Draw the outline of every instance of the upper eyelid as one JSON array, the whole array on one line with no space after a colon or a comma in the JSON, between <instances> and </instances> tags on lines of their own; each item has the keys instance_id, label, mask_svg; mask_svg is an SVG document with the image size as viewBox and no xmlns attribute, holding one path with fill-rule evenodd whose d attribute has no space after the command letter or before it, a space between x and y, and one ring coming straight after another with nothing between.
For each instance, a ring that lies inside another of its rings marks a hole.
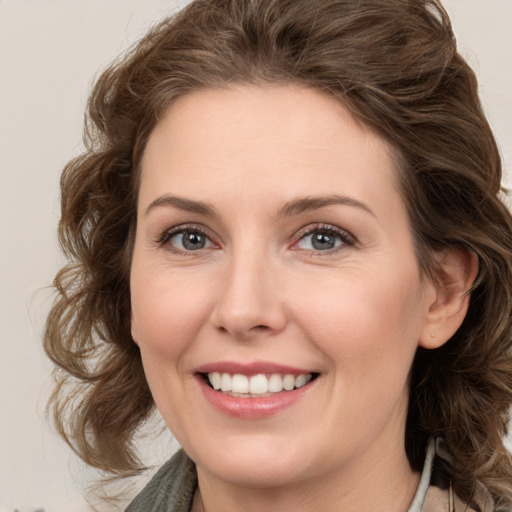
<instances>
[{"instance_id":1,"label":"upper eyelid","mask_svg":"<svg viewBox=\"0 0 512 512\"><path fill-rule=\"evenodd\" d=\"M310 227L306 226L295 239L290 249L300 254L305 254L309 258L330 258L342 255L349 249L358 248L358 240L347 230L331 224L323 224ZM323 232L321 231L330 232L339 237L341 241L341 244L335 247L329 249L321 250L313 248L304 248L296 247L304 238L316 232Z\"/></svg>"},{"instance_id":2,"label":"upper eyelid","mask_svg":"<svg viewBox=\"0 0 512 512\"><path fill-rule=\"evenodd\" d=\"M173 236L182 232L189 231L194 231L202 234L206 236L215 244L215 237L212 233L210 229L200 224L192 223L185 223L183 224L178 224L178 225L166 228L160 232L157 237L157 241L161 244L166 242Z\"/></svg>"},{"instance_id":3,"label":"upper eyelid","mask_svg":"<svg viewBox=\"0 0 512 512\"><path fill-rule=\"evenodd\" d=\"M343 237L348 238L356 244L357 239L352 233L345 229L340 227L333 224L325 223L316 223L314 224L309 224L303 227L296 232L295 236L297 239L297 241L304 237L317 231L331 231Z\"/></svg>"},{"instance_id":4,"label":"upper eyelid","mask_svg":"<svg viewBox=\"0 0 512 512\"><path fill-rule=\"evenodd\" d=\"M330 223L310 223L295 231L292 237L292 246L304 237L318 231L330 231L338 235L343 238L347 239L353 244L357 244L357 239L352 233L345 229ZM199 223L184 223L163 229L157 237L157 243L162 244L168 242L171 237L183 231L196 231L208 237L213 244L220 245L219 237L210 229Z\"/></svg>"}]
</instances>

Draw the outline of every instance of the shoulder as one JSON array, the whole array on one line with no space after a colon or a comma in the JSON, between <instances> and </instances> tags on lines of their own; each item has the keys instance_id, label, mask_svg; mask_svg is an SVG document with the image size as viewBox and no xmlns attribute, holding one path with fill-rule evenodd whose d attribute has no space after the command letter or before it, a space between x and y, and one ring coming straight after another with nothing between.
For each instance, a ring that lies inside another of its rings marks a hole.
<instances>
[{"instance_id":1,"label":"shoulder","mask_svg":"<svg viewBox=\"0 0 512 512\"><path fill-rule=\"evenodd\" d=\"M475 498L477 508L472 508L462 501L448 489L442 489L432 485L428 490L423 510L423 512L494 512L495 508L492 500L486 491L482 488L477 491Z\"/></svg>"},{"instance_id":2,"label":"shoulder","mask_svg":"<svg viewBox=\"0 0 512 512\"><path fill-rule=\"evenodd\" d=\"M449 489L442 489L432 485L428 490L423 510L423 512L477 512L473 509L466 506L458 497L451 494Z\"/></svg>"},{"instance_id":3,"label":"shoulder","mask_svg":"<svg viewBox=\"0 0 512 512\"><path fill-rule=\"evenodd\" d=\"M408 512L496 512L492 497L485 487L477 480L471 506L458 498L453 491L450 477L443 467L442 462L453 465L453 458L447 450L443 438L431 438L427 446L424 466L417 493Z\"/></svg>"},{"instance_id":4,"label":"shoulder","mask_svg":"<svg viewBox=\"0 0 512 512\"><path fill-rule=\"evenodd\" d=\"M183 450L179 450L173 457L162 466L149 482L130 504L124 512L182 512L190 509L197 483L197 477L195 465Z\"/></svg>"}]
</instances>

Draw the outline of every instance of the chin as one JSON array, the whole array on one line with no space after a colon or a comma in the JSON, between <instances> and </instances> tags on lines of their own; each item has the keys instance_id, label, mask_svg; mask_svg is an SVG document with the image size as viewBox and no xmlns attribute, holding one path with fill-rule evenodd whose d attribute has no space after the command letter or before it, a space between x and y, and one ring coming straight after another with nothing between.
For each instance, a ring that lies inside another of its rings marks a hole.
<instances>
[{"instance_id":1,"label":"chin","mask_svg":"<svg viewBox=\"0 0 512 512\"><path fill-rule=\"evenodd\" d=\"M226 440L222 445L217 446L190 454L199 469L203 468L208 472L214 475L219 479L237 486L257 488L272 488L285 486L301 480L308 476L308 468L313 461L309 461L303 446L285 445L277 440L260 439L255 441L245 441L230 443Z\"/></svg>"}]
</instances>

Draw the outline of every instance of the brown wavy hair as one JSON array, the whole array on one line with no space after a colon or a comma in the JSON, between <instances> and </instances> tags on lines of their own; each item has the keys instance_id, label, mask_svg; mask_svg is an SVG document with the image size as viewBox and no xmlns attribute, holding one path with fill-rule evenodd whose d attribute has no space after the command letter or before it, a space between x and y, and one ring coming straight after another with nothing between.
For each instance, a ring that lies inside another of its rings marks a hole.
<instances>
[{"instance_id":1,"label":"brown wavy hair","mask_svg":"<svg viewBox=\"0 0 512 512\"><path fill-rule=\"evenodd\" d=\"M47 323L43 347L56 366L56 387L48 405L59 432L85 462L117 476L134 475L141 469L133 438L155 406L143 372L139 350L130 335L130 260L134 237L140 162L149 135L171 101L194 90L238 83L257 84L294 83L324 91L338 98L355 116L390 142L399 156L398 172L414 235L421 270L435 277L434 251L451 246L465 247L478 255L480 272L472 289L469 310L462 326L449 342L437 350L418 349L411 373L410 399L405 444L412 468L421 468L428 436L443 436L455 462L447 468L458 496L471 503L477 480L486 486L500 511L512 509L512 461L504 445L512 399L512 217L499 198L501 165L496 142L482 111L474 73L457 51L449 19L438 0L196 0L176 15L159 23L129 52L100 75L89 99L85 133L86 151L66 165L61 178L62 215L59 227L60 244L69 261L55 278L56 296Z\"/></svg>"}]
</instances>

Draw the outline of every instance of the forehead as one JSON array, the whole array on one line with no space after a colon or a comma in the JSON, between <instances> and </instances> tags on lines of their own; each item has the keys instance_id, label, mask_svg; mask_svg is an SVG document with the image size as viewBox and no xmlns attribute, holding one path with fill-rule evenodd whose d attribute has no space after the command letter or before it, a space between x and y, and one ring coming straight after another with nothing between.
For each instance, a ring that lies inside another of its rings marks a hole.
<instances>
[{"instance_id":1,"label":"forehead","mask_svg":"<svg viewBox=\"0 0 512 512\"><path fill-rule=\"evenodd\" d=\"M366 200L375 199L386 190L398 195L396 166L392 148L375 132L356 120L342 103L331 96L313 89L291 85L273 86L240 86L223 89L206 89L183 96L170 106L151 134L143 157L140 197L141 202L151 201L157 193L195 195L198 200L208 199L212 195L235 193L247 200L260 200L279 196L281 200L289 200L299 195L310 194L348 193Z\"/></svg>"}]
</instances>

